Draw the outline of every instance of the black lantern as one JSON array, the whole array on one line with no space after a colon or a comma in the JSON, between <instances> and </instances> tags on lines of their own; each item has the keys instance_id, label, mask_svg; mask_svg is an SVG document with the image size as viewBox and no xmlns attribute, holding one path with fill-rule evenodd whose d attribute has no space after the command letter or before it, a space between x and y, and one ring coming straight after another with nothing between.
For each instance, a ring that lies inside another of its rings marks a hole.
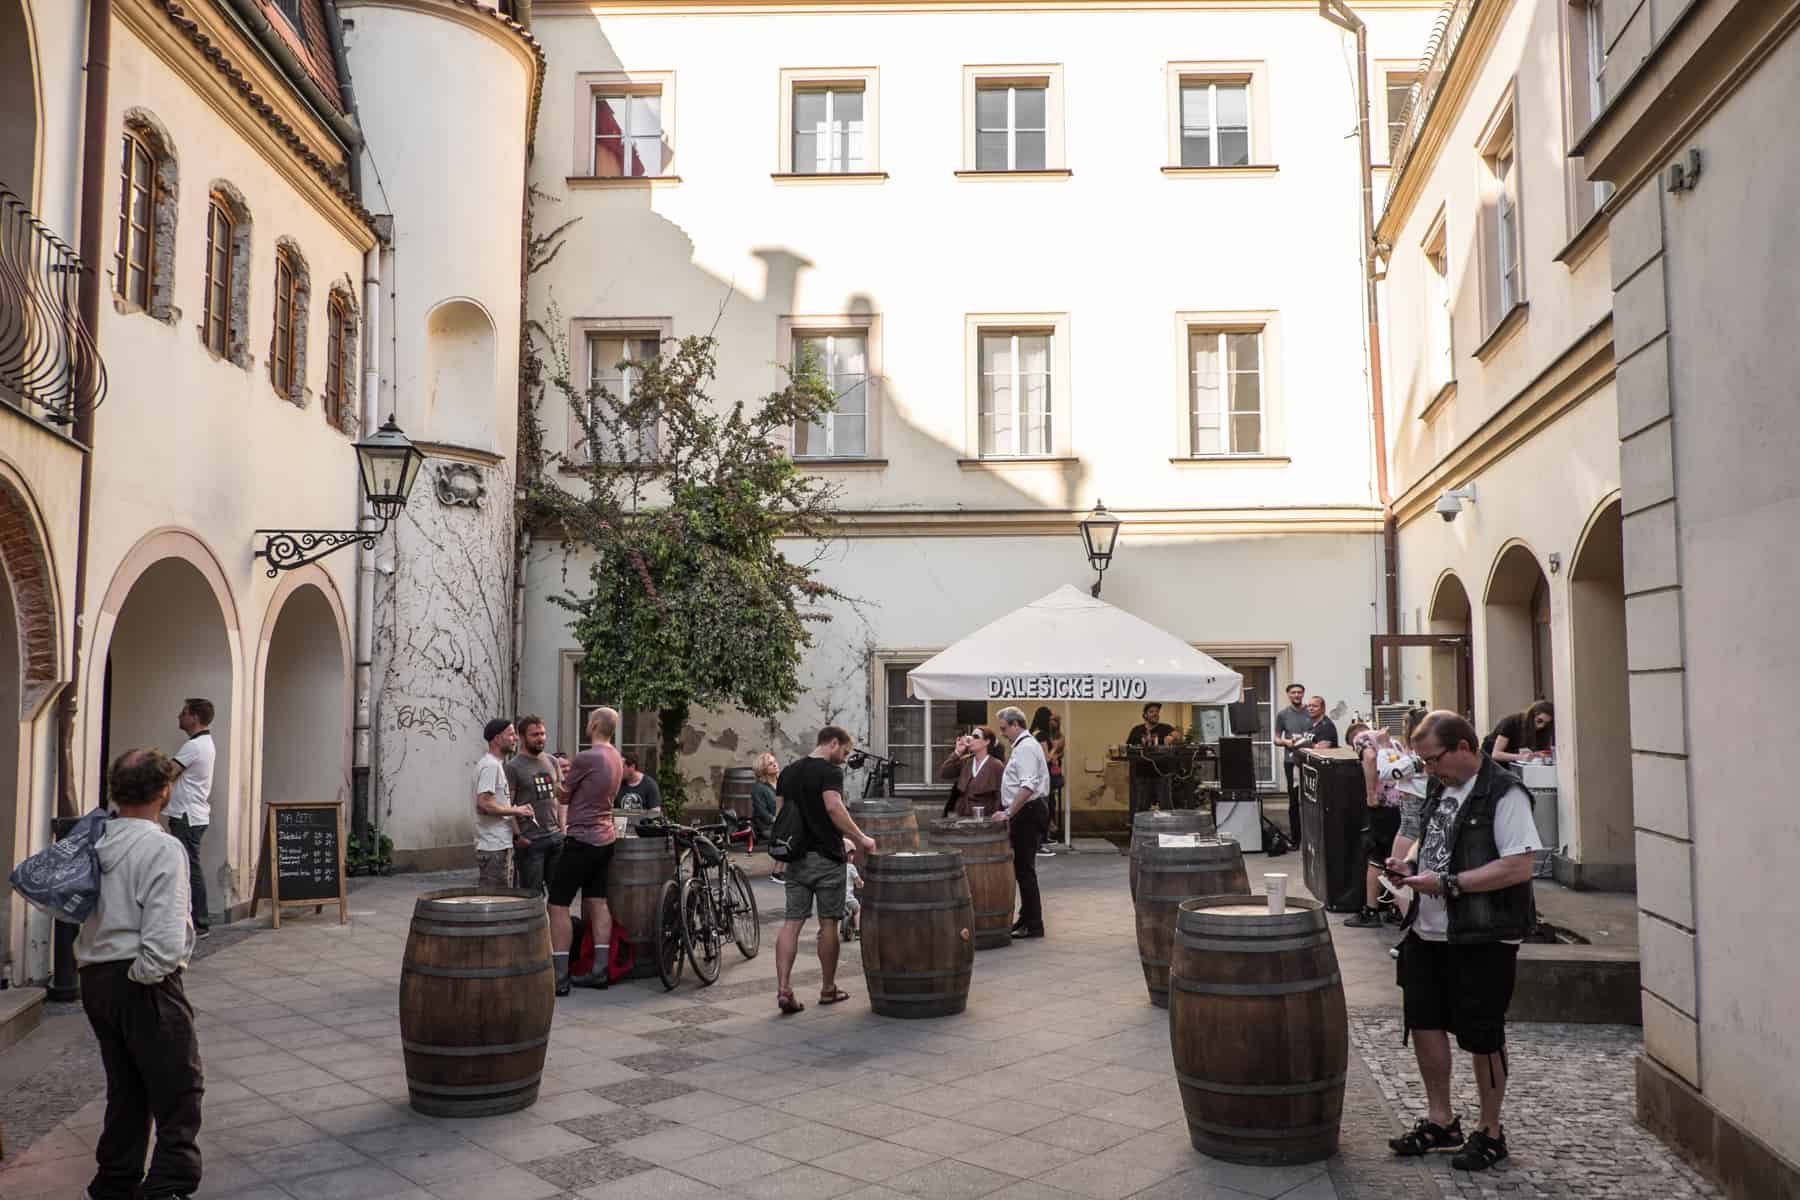
<instances>
[{"instance_id":1,"label":"black lantern","mask_svg":"<svg viewBox=\"0 0 1800 1200\"><path fill-rule=\"evenodd\" d=\"M408 440L391 415L373 436L354 444L364 494L381 525L353 530L257 530L257 534L267 536L263 547L254 554L268 562L267 575L273 579L283 570L304 566L352 543L373 551L378 537L404 508L424 461L424 455Z\"/></svg>"},{"instance_id":2,"label":"black lantern","mask_svg":"<svg viewBox=\"0 0 1800 1200\"><path fill-rule=\"evenodd\" d=\"M1100 594L1104 573L1110 565L1116 546L1121 521L1107 510L1102 502L1097 502L1095 509L1079 523L1089 563L1100 574L1091 588L1091 594L1097 598Z\"/></svg>"}]
</instances>

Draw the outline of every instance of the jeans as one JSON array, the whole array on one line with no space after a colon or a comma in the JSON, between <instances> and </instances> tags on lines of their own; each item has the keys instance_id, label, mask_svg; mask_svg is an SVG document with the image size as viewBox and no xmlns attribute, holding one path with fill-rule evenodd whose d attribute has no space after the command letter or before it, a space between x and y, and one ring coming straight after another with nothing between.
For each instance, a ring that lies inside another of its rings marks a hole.
<instances>
[{"instance_id":1,"label":"jeans","mask_svg":"<svg viewBox=\"0 0 1800 1200\"><path fill-rule=\"evenodd\" d=\"M529 891L543 891L561 848L561 839L547 839L523 849L515 848L514 857L518 888Z\"/></svg>"},{"instance_id":2,"label":"jeans","mask_svg":"<svg viewBox=\"0 0 1800 1200\"><path fill-rule=\"evenodd\" d=\"M1041 933L1044 929L1041 896L1037 875L1036 853L1049 820L1048 809L1044 799L1038 798L1025 805L1010 820L1010 840L1013 857L1013 867L1019 891L1019 914L1017 925L1033 933Z\"/></svg>"},{"instance_id":3,"label":"jeans","mask_svg":"<svg viewBox=\"0 0 1800 1200\"><path fill-rule=\"evenodd\" d=\"M1288 761L1285 765L1286 778L1289 801L1290 838L1296 851L1302 848L1302 829L1300 791L1294 763Z\"/></svg>"},{"instance_id":4,"label":"jeans","mask_svg":"<svg viewBox=\"0 0 1800 1200\"><path fill-rule=\"evenodd\" d=\"M89 1192L97 1200L186 1196L198 1189L202 1174L201 1153L196 1142L202 1119L203 1074L193 1015L178 972L153 985L138 984L128 977L129 959L87 966L80 969L81 1001L98 1041L106 1078L106 1110L96 1153L98 1169ZM154 1120L156 1142L146 1175L144 1169Z\"/></svg>"},{"instance_id":5,"label":"jeans","mask_svg":"<svg viewBox=\"0 0 1800 1200\"><path fill-rule=\"evenodd\" d=\"M209 925L206 884L200 856L202 840L208 828L206 824L192 825L185 818L173 817L169 819L169 830L183 845L187 852L189 863L189 879L192 921L197 930L205 930Z\"/></svg>"}]
</instances>

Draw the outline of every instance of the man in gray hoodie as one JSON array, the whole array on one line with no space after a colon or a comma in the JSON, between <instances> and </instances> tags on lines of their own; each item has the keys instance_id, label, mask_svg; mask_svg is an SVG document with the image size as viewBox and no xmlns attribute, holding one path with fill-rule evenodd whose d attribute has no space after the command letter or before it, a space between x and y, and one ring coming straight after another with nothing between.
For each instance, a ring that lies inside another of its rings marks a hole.
<instances>
[{"instance_id":1,"label":"man in gray hoodie","mask_svg":"<svg viewBox=\"0 0 1800 1200\"><path fill-rule=\"evenodd\" d=\"M90 1199L187 1197L201 1182L201 1155L195 1139L200 1131L203 1079L193 1015L180 976L193 951L196 937L190 914L189 863L183 844L158 826L176 771L170 760L154 750L133 749L121 754L110 767L109 790L117 809L96 846L102 872L98 904L76 940L83 1006L98 1040L107 1083L104 1123L96 1150L98 1171L88 1189ZM157 1146L144 1171L153 1120Z\"/></svg>"}]
</instances>

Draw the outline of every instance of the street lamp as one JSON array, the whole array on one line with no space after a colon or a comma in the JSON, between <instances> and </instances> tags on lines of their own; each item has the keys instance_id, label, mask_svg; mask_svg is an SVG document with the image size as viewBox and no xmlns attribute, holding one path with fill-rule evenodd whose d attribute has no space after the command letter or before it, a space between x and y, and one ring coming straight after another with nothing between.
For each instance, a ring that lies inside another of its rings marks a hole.
<instances>
[{"instance_id":1,"label":"street lamp","mask_svg":"<svg viewBox=\"0 0 1800 1200\"><path fill-rule=\"evenodd\" d=\"M1097 502L1095 509L1079 523L1089 563L1099 574L1091 589L1091 595L1098 598L1101 592L1104 573L1109 567L1114 553L1121 521L1107 510L1102 502Z\"/></svg>"},{"instance_id":2,"label":"street lamp","mask_svg":"<svg viewBox=\"0 0 1800 1200\"><path fill-rule=\"evenodd\" d=\"M263 546L254 556L268 561L267 577L276 578L280 572L312 563L348 545L357 544L373 551L378 537L405 506L425 458L390 416L373 436L354 444L364 495L380 523L379 527L350 530L256 530L257 535L267 535Z\"/></svg>"}]
</instances>

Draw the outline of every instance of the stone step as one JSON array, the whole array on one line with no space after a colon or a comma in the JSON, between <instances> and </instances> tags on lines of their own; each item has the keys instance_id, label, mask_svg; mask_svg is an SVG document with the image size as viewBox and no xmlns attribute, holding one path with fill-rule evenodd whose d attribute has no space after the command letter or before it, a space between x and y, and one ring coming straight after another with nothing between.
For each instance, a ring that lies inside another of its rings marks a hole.
<instances>
[{"instance_id":1,"label":"stone step","mask_svg":"<svg viewBox=\"0 0 1800 1200\"><path fill-rule=\"evenodd\" d=\"M33 1030L42 1020L46 990L36 987L12 987L0 990L0 1052L12 1046Z\"/></svg>"}]
</instances>

